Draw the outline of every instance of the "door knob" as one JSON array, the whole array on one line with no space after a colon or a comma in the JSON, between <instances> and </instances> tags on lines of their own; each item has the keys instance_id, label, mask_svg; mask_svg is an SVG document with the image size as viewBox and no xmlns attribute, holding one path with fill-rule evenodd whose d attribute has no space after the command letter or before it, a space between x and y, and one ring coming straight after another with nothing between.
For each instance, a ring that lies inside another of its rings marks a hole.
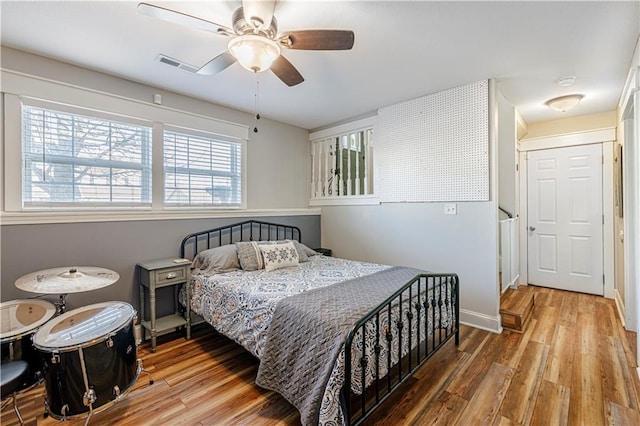
<instances>
[{"instance_id":1,"label":"door knob","mask_svg":"<svg viewBox=\"0 0 640 426\"><path fill-rule=\"evenodd\" d=\"M529 230L532 232L535 231L536 227L532 226L529 226Z\"/></svg>"}]
</instances>

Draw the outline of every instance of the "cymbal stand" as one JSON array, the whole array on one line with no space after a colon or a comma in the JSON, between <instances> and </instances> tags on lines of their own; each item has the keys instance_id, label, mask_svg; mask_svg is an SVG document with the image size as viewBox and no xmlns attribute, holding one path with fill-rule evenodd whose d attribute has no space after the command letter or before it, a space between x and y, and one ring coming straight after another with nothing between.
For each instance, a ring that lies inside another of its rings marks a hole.
<instances>
[{"instance_id":1,"label":"cymbal stand","mask_svg":"<svg viewBox=\"0 0 640 426\"><path fill-rule=\"evenodd\" d=\"M56 313L59 314L63 314L66 310L66 298L67 294L60 294L59 298L60 299L53 304L56 306Z\"/></svg>"}]
</instances>

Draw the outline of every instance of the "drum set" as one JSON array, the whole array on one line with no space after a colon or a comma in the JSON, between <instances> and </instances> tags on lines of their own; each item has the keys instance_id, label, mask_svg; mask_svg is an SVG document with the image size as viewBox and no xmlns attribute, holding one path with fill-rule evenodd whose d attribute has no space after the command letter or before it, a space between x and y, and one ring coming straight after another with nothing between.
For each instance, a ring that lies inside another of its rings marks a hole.
<instances>
[{"instance_id":1,"label":"drum set","mask_svg":"<svg viewBox=\"0 0 640 426\"><path fill-rule=\"evenodd\" d=\"M94 267L77 267L73 268L57 268L25 275L16 281L16 287L33 293L60 294L60 298L55 304L42 299L22 299L0 303L0 337L2 365L19 359L29 364L22 388L26 389L44 382L46 391L45 404L46 414L60 420L64 420L86 416L85 426L93 414L106 408L125 397L142 372L149 376L149 384L153 383L151 376L142 366L142 361L137 358L137 346L133 328L137 320L136 312L130 304L118 301L98 303L66 311L66 293L92 290L117 282L119 276L116 272Z\"/></svg>"}]
</instances>

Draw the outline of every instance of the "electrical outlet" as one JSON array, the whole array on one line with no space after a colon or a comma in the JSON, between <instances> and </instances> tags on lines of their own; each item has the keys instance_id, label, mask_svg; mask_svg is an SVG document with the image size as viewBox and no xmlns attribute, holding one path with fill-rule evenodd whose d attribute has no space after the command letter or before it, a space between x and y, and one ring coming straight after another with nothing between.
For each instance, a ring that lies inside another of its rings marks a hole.
<instances>
[{"instance_id":1,"label":"electrical outlet","mask_svg":"<svg viewBox=\"0 0 640 426\"><path fill-rule=\"evenodd\" d=\"M447 215L456 215L457 213L457 207L455 203L448 203L444 205L444 214Z\"/></svg>"}]
</instances>

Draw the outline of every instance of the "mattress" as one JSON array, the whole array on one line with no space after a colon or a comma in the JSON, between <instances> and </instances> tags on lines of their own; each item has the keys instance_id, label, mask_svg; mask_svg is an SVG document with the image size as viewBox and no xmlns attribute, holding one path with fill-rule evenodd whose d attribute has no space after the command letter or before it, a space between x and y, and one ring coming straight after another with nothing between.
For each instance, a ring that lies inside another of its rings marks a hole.
<instances>
[{"instance_id":1,"label":"mattress","mask_svg":"<svg viewBox=\"0 0 640 426\"><path fill-rule=\"evenodd\" d=\"M259 359L264 349L267 330L277 302L283 298L306 291L331 285L339 282L372 274L391 266L342 259L318 255L310 257L308 262L302 263L298 266L267 272L263 269L255 271L237 271L219 274L197 273L193 275L191 286L191 310L201 316L221 333L237 342Z\"/></svg>"}]
</instances>

